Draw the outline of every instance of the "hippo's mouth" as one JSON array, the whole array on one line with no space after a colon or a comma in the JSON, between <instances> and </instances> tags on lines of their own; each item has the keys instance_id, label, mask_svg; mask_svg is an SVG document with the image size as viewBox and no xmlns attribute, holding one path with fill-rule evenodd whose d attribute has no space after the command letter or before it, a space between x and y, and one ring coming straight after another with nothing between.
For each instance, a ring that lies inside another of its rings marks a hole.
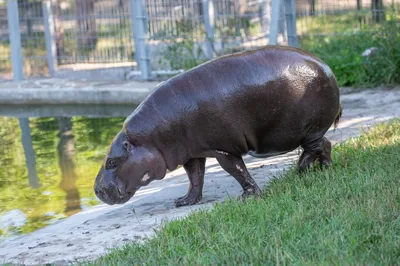
<instances>
[{"instance_id":1,"label":"hippo's mouth","mask_svg":"<svg viewBox=\"0 0 400 266\"><path fill-rule=\"evenodd\" d=\"M125 192L127 193L121 194L120 192L117 188L113 187L107 187L109 188L105 188L98 190L96 190L95 194L102 202L107 204L110 205L123 204L129 201L133 196L137 190L130 192Z\"/></svg>"},{"instance_id":2,"label":"hippo's mouth","mask_svg":"<svg viewBox=\"0 0 400 266\"><path fill-rule=\"evenodd\" d=\"M126 194L121 196L120 194L120 198L119 201L114 204L123 204L127 202L131 199L134 194L135 193L127 192Z\"/></svg>"}]
</instances>

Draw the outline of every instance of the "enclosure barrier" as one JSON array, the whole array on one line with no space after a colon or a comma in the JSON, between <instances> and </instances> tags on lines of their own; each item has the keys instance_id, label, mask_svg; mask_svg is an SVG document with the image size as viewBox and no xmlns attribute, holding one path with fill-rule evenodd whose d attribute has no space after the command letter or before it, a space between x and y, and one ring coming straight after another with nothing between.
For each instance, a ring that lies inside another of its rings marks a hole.
<instances>
[{"instance_id":1,"label":"enclosure barrier","mask_svg":"<svg viewBox=\"0 0 400 266\"><path fill-rule=\"evenodd\" d=\"M193 18L171 14L171 10L162 7L161 4L156 2L152 5L150 1L140 0L129 0L130 11L131 29L133 38L134 56L139 71L130 71L134 74L140 74L140 77L145 80L151 79L154 74L173 74L183 69L171 69L170 71L151 66L149 46L151 41L155 42L153 45L153 55L163 49L161 43L157 41L157 34L160 34L160 27L152 32L153 36L149 37L149 24L165 23L175 22L177 24ZM226 8L219 8L221 13L217 14L215 5L220 5L225 3L223 1L213 0L201 0L200 2L192 1L188 5L199 4L199 11L198 16L194 19L200 19L205 32L205 38L202 43L200 33L194 44L204 50L205 59L212 59L217 55L216 52L215 42L218 38L216 36L216 23L224 23L221 21L231 18L235 19L235 10L233 15L226 12ZM282 5L286 11L286 16L289 39L289 45L297 46L295 0L289 0L282 1L278 0L272 0L272 8L270 8L270 14L267 13L269 1L262 0L256 4L260 11L259 20L261 24L265 24L264 17L271 17L271 25L269 29L270 35L265 28L262 32L268 43L273 44L277 44L279 22L281 14ZM7 13L11 52L13 80L22 80L24 77L23 62L22 60L23 56L21 40L21 32L19 8L17 0L7 0ZM50 76L54 77L57 69L57 63L63 56L57 55L56 16L53 15L52 0L41 1L45 44L46 50L46 57L48 72ZM159 16L168 12L176 19L165 18L163 22ZM242 18L251 18L252 14L243 14L243 12L237 17ZM149 11L147 8L157 8L157 4L159 9L165 9L160 12ZM82 22L87 24L84 26L89 28L94 26L90 24L90 18ZM181 7L182 11L191 9L184 4ZM79 17L79 13L85 14L84 10L78 13L77 19L85 19ZM178 25L173 31L180 30ZM85 36L78 36L78 41ZM236 24L235 28L244 26ZM220 34L219 38L227 38ZM255 3L245 3L247 4L255 5ZM222 40L219 45L224 45ZM90 29L86 32L90 35ZM89 8L84 5L83 8Z\"/></svg>"},{"instance_id":2,"label":"enclosure barrier","mask_svg":"<svg viewBox=\"0 0 400 266\"><path fill-rule=\"evenodd\" d=\"M174 75L220 55L248 48L255 48L268 44L285 44L299 48L308 38L354 34L374 28L387 18L389 11L396 14L399 10L399 0L267 0L73 0L0 0L0 80L9 79L19 80L30 77L45 76L65 78L111 79L118 80L139 77L144 80L151 79L159 75Z\"/></svg>"}]
</instances>

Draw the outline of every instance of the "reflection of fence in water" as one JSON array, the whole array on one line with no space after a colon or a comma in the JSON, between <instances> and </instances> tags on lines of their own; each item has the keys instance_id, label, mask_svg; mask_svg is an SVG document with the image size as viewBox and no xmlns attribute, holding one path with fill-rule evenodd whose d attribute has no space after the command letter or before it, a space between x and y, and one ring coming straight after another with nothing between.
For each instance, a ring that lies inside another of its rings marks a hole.
<instances>
[{"instance_id":1,"label":"reflection of fence in water","mask_svg":"<svg viewBox=\"0 0 400 266\"><path fill-rule=\"evenodd\" d=\"M108 117L97 116L92 118L86 116L66 116L60 117L29 117L25 115L18 117L5 117L0 115L2 126L0 130L0 217L11 210L20 210L28 219L21 230L25 232L37 229L43 226L50 220L72 215L87 207L98 203L93 192L93 182L102 161L110 140L121 127L124 119L116 116ZM3 234L0 228L0 236Z\"/></svg>"}]
</instances>

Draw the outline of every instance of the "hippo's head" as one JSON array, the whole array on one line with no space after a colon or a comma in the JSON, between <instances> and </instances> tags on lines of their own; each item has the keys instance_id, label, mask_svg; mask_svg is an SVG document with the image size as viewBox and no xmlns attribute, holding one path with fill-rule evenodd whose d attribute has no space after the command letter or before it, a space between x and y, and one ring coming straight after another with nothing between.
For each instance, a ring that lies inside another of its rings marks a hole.
<instances>
[{"instance_id":1,"label":"hippo's head","mask_svg":"<svg viewBox=\"0 0 400 266\"><path fill-rule=\"evenodd\" d=\"M166 175L166 164L164 159L160 152L156 149L151 147L137 146L132 145L128 140L127 135L124 131L120 131L113 140L110 146L104 162L96 178L94 188L96 196L105 203L110 205L126 203L135 193L140 187L148 185L152 180L161 179Z\"/></svg>"}]
</instances>

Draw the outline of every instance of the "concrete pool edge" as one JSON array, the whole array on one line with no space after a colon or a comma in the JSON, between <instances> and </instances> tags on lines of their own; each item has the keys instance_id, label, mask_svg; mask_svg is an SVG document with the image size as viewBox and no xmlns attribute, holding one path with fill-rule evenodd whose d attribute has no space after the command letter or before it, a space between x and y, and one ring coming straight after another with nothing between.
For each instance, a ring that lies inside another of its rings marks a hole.
<instances>
[{"instance_id":1,"label":"concrete pool edge","mask_svg":"<svg viewBox=\"0 0 400 266\"><path fill-rule=\"evenodd\" d=\"M16 106L27 105L34 105L38 106L47 105L138 105L158 86L165 81L158 81L106 80L100 81L86 80L82 79L78 80L57 78L36 79L19 81L8 81L0 83L0 105ZM357 91L358 89L350 87L340 87L341 94L345 94Z\"/></svg>"},{"instance_id":2,"label":"concrete pool edge","mask_svg":"<svg viewBox=\"0 0 400 266\"><path fill-rule=\"evenodd\" d=\"M26 80L17 82L9 81L0 84L0 104L7 105L48 105L71 104L139 104L162 82L156 81L143 82L135 81L92 81L80 80L50 79Z\"/></svg>"}]
</instances>

